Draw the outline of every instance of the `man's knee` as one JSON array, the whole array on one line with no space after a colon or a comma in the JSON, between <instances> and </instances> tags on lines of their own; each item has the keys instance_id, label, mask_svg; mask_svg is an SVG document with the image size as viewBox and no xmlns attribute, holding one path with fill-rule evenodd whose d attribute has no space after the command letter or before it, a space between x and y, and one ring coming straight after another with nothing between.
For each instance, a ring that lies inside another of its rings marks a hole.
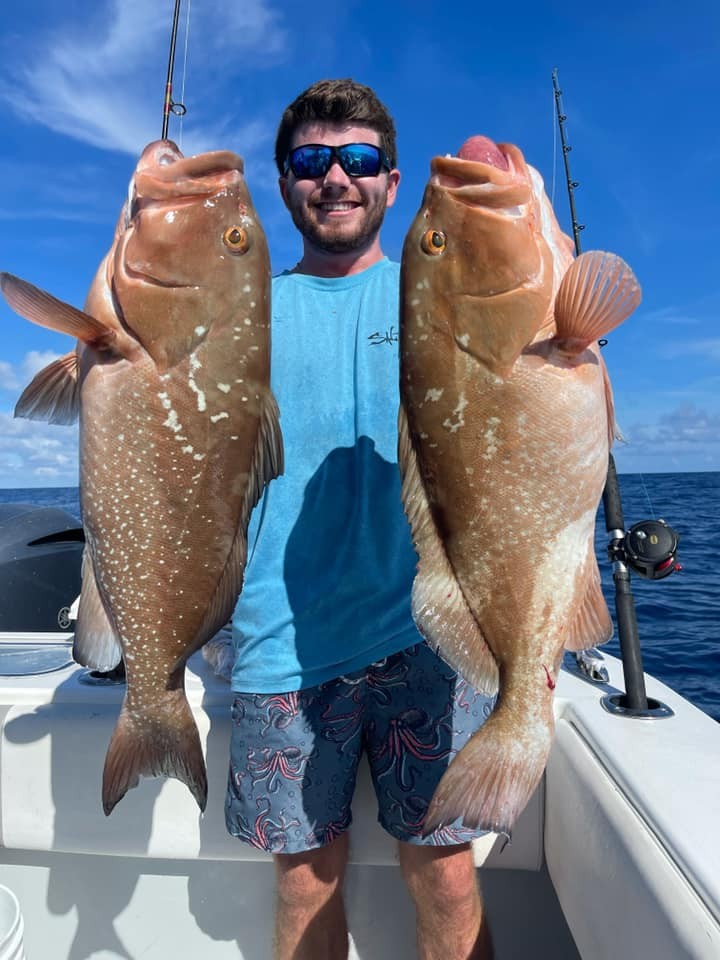
<instances>
[{"instance_id":1,"label":"man's knee","mask_svg":"<svg viewBox=\"0 0 720 960\"><path fill-rule=\"evenodd\" d=\"M416 903L432 901L448 909L476 902L479 895L476 870L470 844L459 847L433 847L413 846L400 844L400 859L404 877L411 896Z\"/></svg>"},{"instance_id":2,"label":"man's knee","mask_svg":"<svg viewBox=\"0 0 720 960\"><path fill-rule=\"evenodd\" d=\"M311 904L315 905L327 902L342 886L348 854L347 836L343 835L328 845L298 854L279 854L274 857L277 876L277 895L281 902L288 908L305 908Z\"/></svg>"}]
</instances>

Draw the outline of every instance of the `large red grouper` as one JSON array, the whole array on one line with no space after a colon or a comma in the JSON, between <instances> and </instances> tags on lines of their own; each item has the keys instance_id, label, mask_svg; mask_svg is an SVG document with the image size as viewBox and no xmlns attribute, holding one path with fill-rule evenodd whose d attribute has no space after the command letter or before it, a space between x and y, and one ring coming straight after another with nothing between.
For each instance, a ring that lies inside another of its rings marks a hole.
<instances>
[{"instance_id":1,"label":"large red grouper","mask_svg":"<svg viewBox=\"0 0 720 960\"><path fill-rule=\"evenodd\" d=\"M612 629L593 548L595 518L605 480L614 428L611 388L596 340L621 323L640 302L639 284L626 264L613 254L593 252L574 259L571 242L559 228L539 176L516 147L473 136L454 157L434 157L422 205L408 233L402 256L400 456L404 503L420 560L412 596L414 618L426 639L475 686L488 693L500 692L494 712L452 763L436 790L423 826L428 831L461 816L465 824L508 834L543 774L554 731L553 692L564 649L586 648L609 639Z\"/></svg>"},{"instance_id":2,"label":"large red grouper","mask_svg":"<svg viewBox=\"0 0 720 960\"><path fill-rule=\"evenodd\" d=\"M224 150L186 158L169 140L148 144L139 159L109 253L101 263L82 312L6 273L0 276L1 289L11 307L31 321L78 338L78 348L40 372L19 399L16 415L66 424L80 416L80 498L87 543L74 655L77 662L105 671L124 661L127 679L126 697L106 755L101 798L106 815L141 776L174 776L187 784L202 810L206 804L207 778L199 734L184 691L185 662L227 621L242 585L249 514L267 482L282 471L282 447L277 407L270 390L269 262L266 241L244 181L242 159Z\"/></svg>"}]
</instances>

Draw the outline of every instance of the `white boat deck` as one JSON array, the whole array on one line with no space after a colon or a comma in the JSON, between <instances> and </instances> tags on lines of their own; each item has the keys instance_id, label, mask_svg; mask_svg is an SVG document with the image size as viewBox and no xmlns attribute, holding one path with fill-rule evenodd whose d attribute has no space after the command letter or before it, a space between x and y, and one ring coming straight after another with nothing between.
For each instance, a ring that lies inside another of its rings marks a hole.
<instances>
[{"instance_id":1,"label":"white boat deck","mask_svg":"<svg viewBox=\"0 0 720 960\"><path fill-rule=\"evenodd\" d=\"M190 958L270 958L273 870L270 857L226 835L223 811L228 754L230 690L196 654L188 669L187 689L205 745L210 788L206 815L201 816L188 790L176 781L143 780L106 819L100 805L100 782L105 752L123 694L123 687L87 686L77 665L24 677L0 677L0 881L16 893L24 914L27 958L90 960ZM499 960L531 956L567 960L618 957L718 960L720 947L720 726L664 685L648 677L648 693L676 711L673 718L648 721L613 716L600 707L600 696L623 687L620 663L607 656L611 685L592 684L570 671L562 671L556 693L557 736L544 781L515 829L512 843L504 847L491 835L475 845ZM354 945L351 956L369 960L409 960L415 956L412 910L400 877L393 845L377 824L370 777L362 776L355 803L347 900ZM0 635L0 662L9 643L37 643L38 636ZM50 650L59 635L44 635Z\"/></svg>"}]
</instances>

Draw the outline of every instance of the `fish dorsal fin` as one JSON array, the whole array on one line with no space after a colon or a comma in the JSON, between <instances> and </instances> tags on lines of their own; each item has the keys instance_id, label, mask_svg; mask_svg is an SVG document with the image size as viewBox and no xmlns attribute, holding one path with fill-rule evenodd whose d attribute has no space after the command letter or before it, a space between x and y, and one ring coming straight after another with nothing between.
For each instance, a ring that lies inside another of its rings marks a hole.
<instances>
[{"instance_id":1,"label":"fish dorsal fin","mask_svg":"<svg viewBox=\"0 0 720 960\"><path fill-rule=\"evenodd\" d=\"M40 371L25 389L17 402L14 413L15 417L46 421L52 424L65 425L77 422L79 410L78 357L74 350L54 361Z\"/></svg>"},{"instance_id":2,"label":"fish dorsal fin","mask_svg":"<svg viewBox=\"0 0 720 960\"><path fill-rule=\"evenodd\" d=\"M244 502L242 507L235 538L228 560L214 595L211 600L198 633L198 647L217 632L229 620L242 587L247 554L247 526L251 513L269 482L283 473L284 467L283 443L280 428L278 406L272 394L268 391L259 426L259 433Z\"/></svg>"},{"instance_id":3,"label":"fish dorsal fin","mask_svg":"<svg viewBox=\"0 0 720 960\"><path fill-rule=\"evenodd\" d=\"M399 434L399 459L402 476L402 500L411 528L413 539L419 558L418 567L412 590L412 614L419 631L430 646L480 692L493 696L498 690L498 669L480 628L469 607L455 575L434 522L412 444L405 410L401 406L398 420Z\"/></svg>"},{"instance_id":4,"label":"fish dorsal fin","mask_svg":"<svg viewBox=\"0 0 720 960\"><path fill-rule=\"evenodd\" d=\"M35 286L11 274L2 272L0 276L0 289L11 308L24 318L36 324L74 337L100 350L114 351L117 333L106 325L92 316L56 298Z\"/></svg>"},{"instance_id":5,"label":"fish dorsal fin","mask_svg":"<svg viewBox=\"0 0 720 960\"><path fill-rule=\"evenodd\" d=\"M111 623L99 593L94 567L89 547L87 544L83 553L82 570L82 583L78 615L73 641L73 657L77 663L90 668L106 672L117 666L122 658L121 646L115 629Z\"/></svg>"},{"instance_id":6,"label":"fish dorsal fin","mask_svg":"<svg viewBox=\"0 0 720 960\"><path fill-rule=\"evenodd\" d=\"M617 255L599 251L593 251L579 256L571 265L562 280L555 302L556 346L562 351L571 355L579 354L591 343L604 336L626 319L640 303L641 293L637 279L628 265Z\"/></svg>"}]
</instances>

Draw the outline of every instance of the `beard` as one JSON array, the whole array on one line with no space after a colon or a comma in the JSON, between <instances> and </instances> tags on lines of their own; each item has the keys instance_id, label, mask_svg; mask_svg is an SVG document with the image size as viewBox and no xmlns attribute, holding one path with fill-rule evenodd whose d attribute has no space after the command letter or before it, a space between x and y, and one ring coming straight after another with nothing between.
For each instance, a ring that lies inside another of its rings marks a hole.
<instances>
[{"instance_id":1,"label":"beard","mask_svg":"<svg viewBox=\"0 0 720 960\"><path fill-rule=\"evenodd\" d=\"M360 223L354 224L349 228L344 224L319 224L305 206L290 205L289 210L294 224L305 240L313 246L325 252L342 253L354 251L370 245L380 230L386 211L386 198L383 196L364 209L364 218Z\"/></svg>"}]
</instances>

